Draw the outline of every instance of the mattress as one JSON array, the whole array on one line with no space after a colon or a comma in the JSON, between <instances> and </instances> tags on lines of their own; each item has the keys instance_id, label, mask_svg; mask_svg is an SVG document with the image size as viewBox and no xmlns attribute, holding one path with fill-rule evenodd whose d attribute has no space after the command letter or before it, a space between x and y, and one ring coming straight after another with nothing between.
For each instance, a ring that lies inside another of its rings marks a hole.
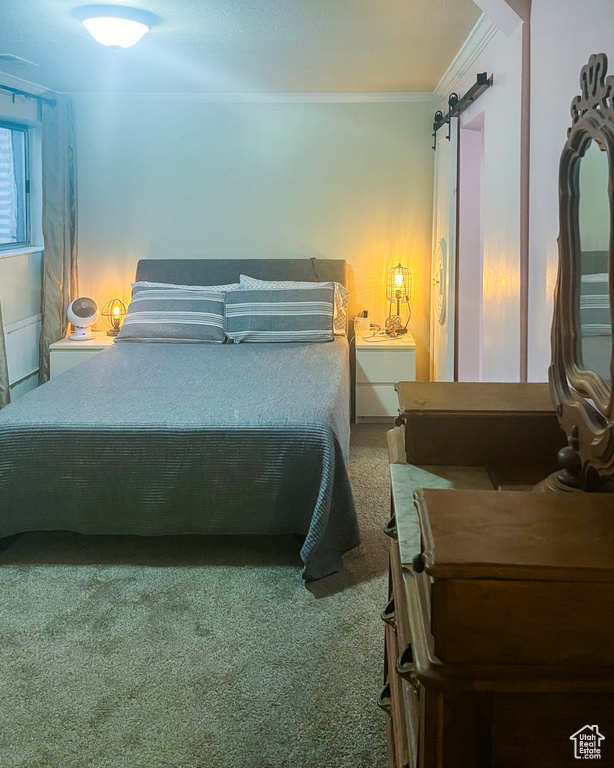
<instances>
[{"instance_id":1,"label":"mattress","mask_svg":"<svg viewBox=\"0 0 614 768\"><path fill-rule=\"evenodd\" d=\"M306 537L301 550L305 579L320 578L341 569L341 555L359 544L360 537L346 466L349 449L349 358L346 338L323 344L115 344L0 411L0 537L27 531L69 530L87 534L300 534Z\"/></svg>"}]
</instances>

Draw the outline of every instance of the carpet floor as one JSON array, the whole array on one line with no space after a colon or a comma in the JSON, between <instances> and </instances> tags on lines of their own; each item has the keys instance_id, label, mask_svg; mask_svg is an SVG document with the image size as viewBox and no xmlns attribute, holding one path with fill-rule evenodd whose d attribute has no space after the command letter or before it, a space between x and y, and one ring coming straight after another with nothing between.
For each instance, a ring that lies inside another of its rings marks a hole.
<instances>
[{"instance_id":1,"label":"carpet floor","mask_svg":"<svg viewBox=\"0 0 614 768\"><path fill-rule=\"evenodd\" d=\"M346 556L343 572L307 586L301 579L297 542L292 538L190 537L86 537L64 533L30 534L20 537L0 558L0 767L9 768L386 768L384 716L375 703L382 686L383 627L379 614L386 600L387 542L381 531L390 510L385 424L353 426L350 472L364 543Z\"/></svg>"}]
</instances>

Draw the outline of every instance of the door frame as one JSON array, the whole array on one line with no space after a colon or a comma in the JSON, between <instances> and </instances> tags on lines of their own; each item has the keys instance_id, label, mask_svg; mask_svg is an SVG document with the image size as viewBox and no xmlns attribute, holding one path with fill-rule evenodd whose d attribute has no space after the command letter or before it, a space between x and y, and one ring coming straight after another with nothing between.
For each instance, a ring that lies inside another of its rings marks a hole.
<instances>
[{"instance_id":1,"label":"door frame","mask_svg":"<svg viewBox=\"0 0 614 768\"><path fill-rule=\"evenodd\" d=\"M447 363L446 368L454 381L458 379L457 341L456 337L458 285L457 275L458 245L457 229L458 225L458 197L459 117L453 117L439 128L435 136L434 184L431 262L430 319L430 364L429 377L431 381L437 380L435 347L436 325L439 321L434 310L434 287L438 278L441 282L441 277L435 274L436 253L439 247L438 211L440 198L438 165L439 157L437 147L444 141L450 141L456 152L451 152L449 158L449 178L453 178L453 182L448 188L447 192L449 216L448 235L446 242L446 253L442 256L446 259L445 272L446 276L444 301L445 305L445 321L449 332L447 336L447 345L445 357ZM443 130L447 130L447 134L439 134Z\"/></svg>"}]
</instances>

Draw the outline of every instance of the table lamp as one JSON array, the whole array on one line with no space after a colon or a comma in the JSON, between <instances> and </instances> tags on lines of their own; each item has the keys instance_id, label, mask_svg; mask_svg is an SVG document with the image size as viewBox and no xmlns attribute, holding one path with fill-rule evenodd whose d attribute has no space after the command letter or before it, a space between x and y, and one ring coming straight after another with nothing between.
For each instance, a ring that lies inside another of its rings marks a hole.
<instances>
[{"instance_id":1,"label":"table lamp","mask_svg":"<svg viewBox=\"0 0 614 768\"><path fill-rule=\"evenodd\" d=\"M393 267L388 270L386 286L386 297L390 305L390 312L385 325L387 333L392 337L396 337L399 334L403 334L407 332L407 327L411 314L410 304L412 284L412 277L410 269L403 267L400 262L397 266ZM407 320L404 327L400 316L402 304L407 304L408 314ZM396 304L396 314L393 314L393 305Z\"/></svg>"},{"instance_id":2,"label":"table lamp","mask_svg":"<svg viewBox=\"0 0 614 768\"><path fill-rule=\"evenodd\" d=\"M120 299L113 299L104 305L101 315L105 323L109 328L107 332L107 336L117 336L121 327L122 322L126 314L126 306Z\"/></svg>"}]
</instances>

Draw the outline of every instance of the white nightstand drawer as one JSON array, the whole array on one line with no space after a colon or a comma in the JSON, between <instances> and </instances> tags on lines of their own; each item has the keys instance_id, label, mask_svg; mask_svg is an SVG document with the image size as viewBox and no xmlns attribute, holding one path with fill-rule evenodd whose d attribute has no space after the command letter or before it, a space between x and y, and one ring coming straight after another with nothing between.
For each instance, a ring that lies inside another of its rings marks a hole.
<instances>
[{"instance_id":1,"label":"white nightstand drawer","mask_svg":"<svg viewBox=\"0 0 614 768\"><path fill-rule=\"evenodd\" d=\"M114 338L108 336L104 333L97 333L93 339L81 341L75 341L68 338L63 339L50 345L50 378L54 378L80 363L93 356L99 352L112 346L114 342Z\"/></svg>"},{"instance_id":2,"label":"white nightstand drawer","mask_svg":"<svg viewBox=\"0 0 614 768\"><path fill-rule=\"evenodd\" d=\"M393 384L379 384L375 385L362 383L364 384L357 384L356 391L356 410L357 418L366 417L394 417L398 415L398 397Z\"/></svg>"},{"instance_id":3,"label":"white nightstand drawer","mask_svg":"<svg viewBox=\"0 0 614 768\"><path fill-rule=\"evenodd\" d=\"M355 336L356 366L356 408L355 413L357 421L364 419L386 420L398 414L398 397L393 386L399 381L415 381L415 368L416 342L410 333L394 338L388 337L384 334L370 333Z\"/></svg>"},{"instance_id":4,"label":"white nightstand drawer","mask_svg":"<svg viewBox=\"0 0 614 768\"><path fill-rule=\"evenodd\" d=\"M54 378L87 359L97 354L99 350L92 350L90 349L77 352L63 350L55 351L50 355L50 378Z\"/></svg>"},{"instance_id":5,"label":"white nightstand drawer","mask_svg":"<svg viewBox=\"0 0 614 768\"><path fill-rule=\"evenodd\" d=\"M415 349L402 348L398 349L381 348L377 349L366 349L361 346L356 355L356 383L370 382L375 383L396 383L400 381L413 381L415 377Z\"/></svg>"}]
</instances>

